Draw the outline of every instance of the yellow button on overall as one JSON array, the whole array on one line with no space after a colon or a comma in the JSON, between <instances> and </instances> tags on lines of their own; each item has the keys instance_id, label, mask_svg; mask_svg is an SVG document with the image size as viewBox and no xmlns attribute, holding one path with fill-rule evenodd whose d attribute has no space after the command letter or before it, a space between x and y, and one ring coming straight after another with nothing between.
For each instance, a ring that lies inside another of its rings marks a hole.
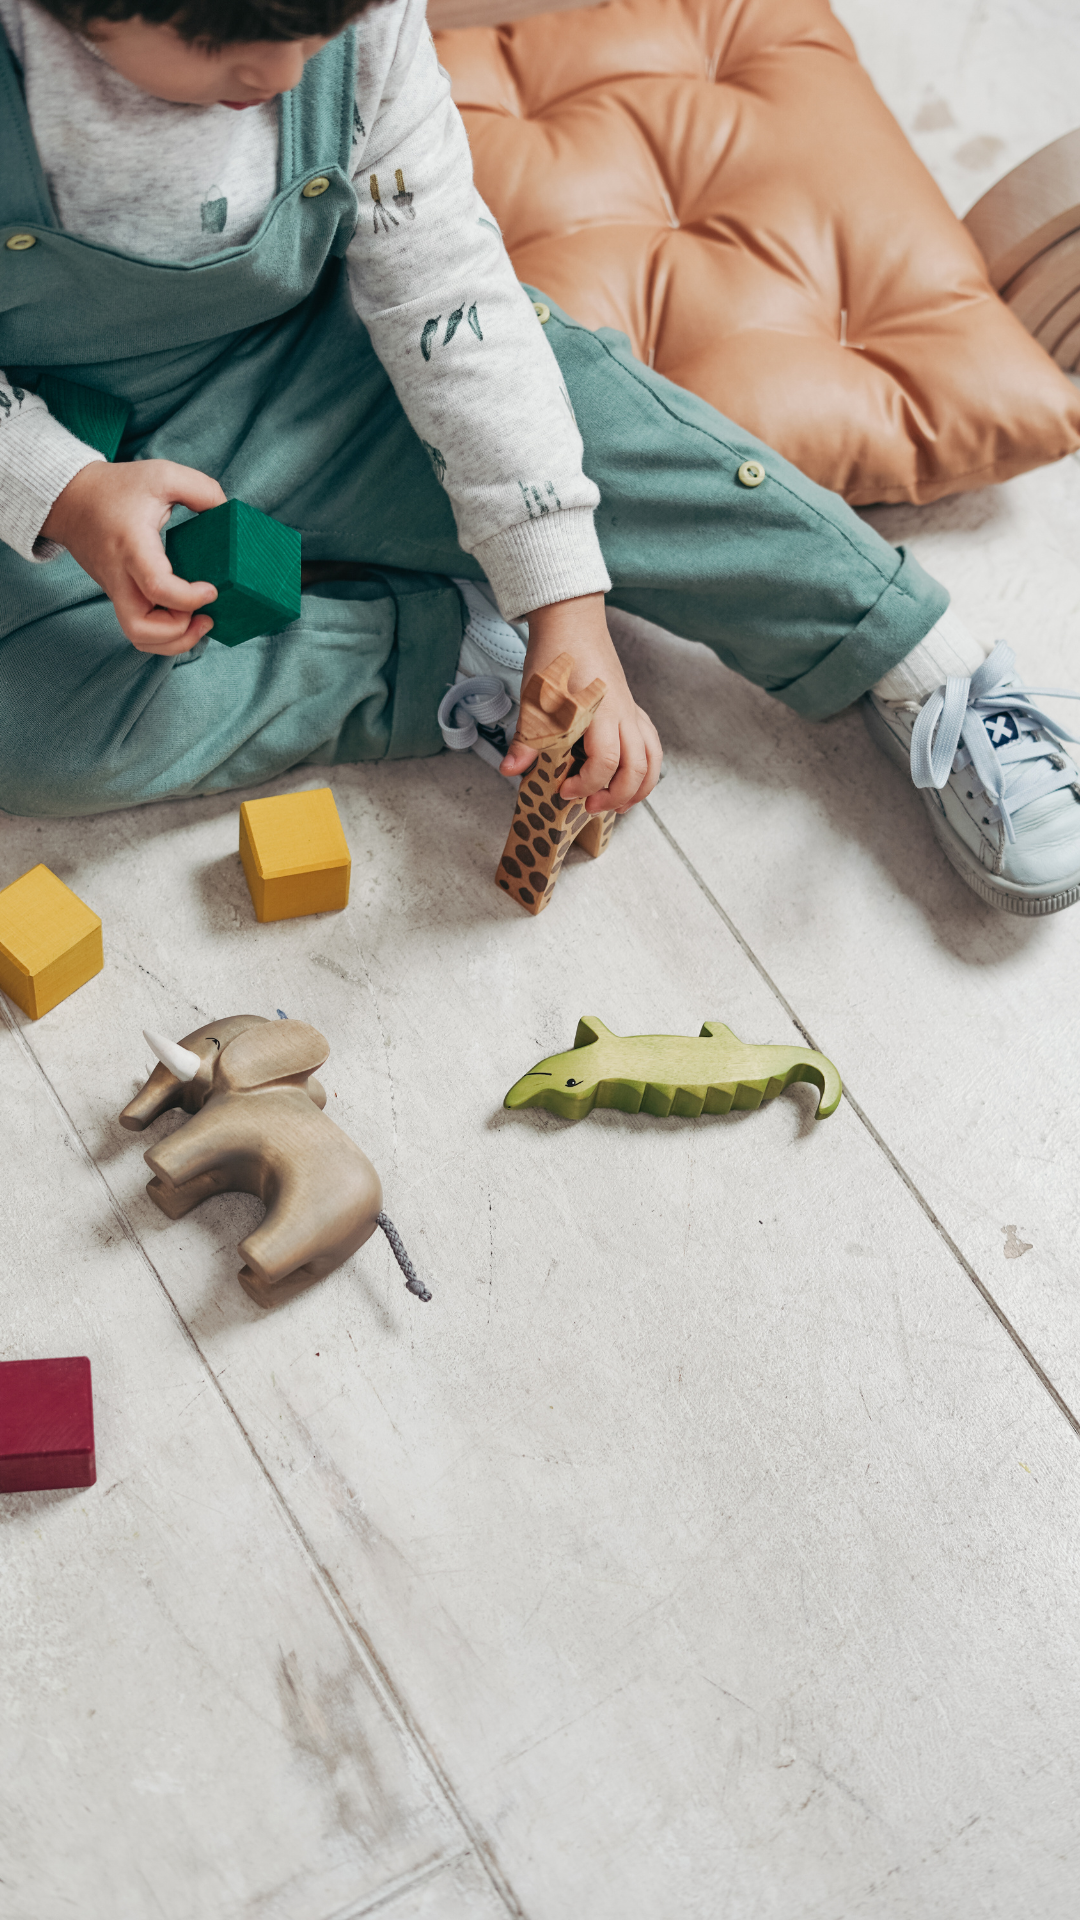
<instances>
[{"instance_id":1,"label":"yellow button on overall","mask_svg":"<svg viewBox=\"0 0 1080 1920\"><path fill-rule=\"evenodd\" d=\"M754 488L760 485L766 479L766 470L760 462L752 460L748 460L741 465L737 472L737 480L743 487Z\"/></svg>"},{"instance_id":2,"label":"yellow button on overall","mask_svg":"<svg viewBox=\"0 0 1080 1920\"><path fill-rule=\"evenodd\" d=\"M547 305L539 301L533 301L534 310L541 324L545 324L551 319L550 310Z\"/></svg>"},{"instance_id":3,"label":"yellow button on overall","mask_svg":"<svg viewBox=\"0 0 1080 1920\"><path fill-rule=\"evenodd\" d=\"M319 196L329 189L330 181L326 176L317 176L306 183L302 189L302 196L308 198L314 198Z\"/></svg>"},{"instance_id":4,"label":"yellow button on overall","mask_svg":"<svg viewBox=\"0 0 1080 1920\"><path fill-rule=\"evenodd\" d=\"M22 251L30 249L36 245L36 237L30 234L20 233L9 236L5 244L7 249L14 251Z\"/></svg>"}]
</instances>

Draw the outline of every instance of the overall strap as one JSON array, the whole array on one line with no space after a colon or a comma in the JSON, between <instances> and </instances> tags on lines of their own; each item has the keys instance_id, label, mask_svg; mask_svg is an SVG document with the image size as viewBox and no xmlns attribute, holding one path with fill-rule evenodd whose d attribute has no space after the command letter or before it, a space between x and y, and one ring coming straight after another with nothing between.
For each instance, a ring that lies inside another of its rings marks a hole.
<instances>
[{"instance_id":1,"label":"overall strap","mask_svg":"<svg viewBox=\"0 0 1080 1920\"><path fill-rule=\"evenodd\" d=\"M55 228L58 224L34 139L21 83L21 74L0 22L0 226L24 220L27 224Z\"/></svg>"},{"instance_id":2,"label":"overall strap","mask_svg":"<svg viewBox=\"0 0 1080 1920\"><path fill-rule=\"evenodd\" d=\"M284 190L297 178L316 169L339 166L347 176L353 136L357 54L355 24L337 36L307 62L302 79L295 88L281 97L279 190Z\"/></svg>"}]
</instances>

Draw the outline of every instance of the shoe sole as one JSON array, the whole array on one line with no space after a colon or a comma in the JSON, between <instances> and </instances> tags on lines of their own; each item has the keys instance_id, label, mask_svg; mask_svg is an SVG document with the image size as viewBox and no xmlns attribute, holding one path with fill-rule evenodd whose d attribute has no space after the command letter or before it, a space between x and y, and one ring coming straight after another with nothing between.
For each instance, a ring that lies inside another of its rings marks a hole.
<instances>
[{"instance_id":1,"label":"shoe sole","mask_svg":"<svg viewBox=\"0 0 1080 1920\"><path fill-rule=\"evenodd\" d=\"M1080 873L1054 890L1041 893L989 873L945 817L940 807L927 791L919 791L935 836L941 849L958 875L987 905L1024 917L1041 917L1063 910L1080 901ZM908 753L883 720L868 695L861 703L865 727L876 745L898 766L910 775L910 761Z\"/></svg>"}]
</instances>

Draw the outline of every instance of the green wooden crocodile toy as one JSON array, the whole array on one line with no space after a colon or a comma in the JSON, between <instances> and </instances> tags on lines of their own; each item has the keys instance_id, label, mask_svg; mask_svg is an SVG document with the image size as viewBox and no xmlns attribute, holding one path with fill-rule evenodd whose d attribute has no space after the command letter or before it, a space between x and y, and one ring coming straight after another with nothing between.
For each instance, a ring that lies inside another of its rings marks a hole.
<instances>
[{"instance_id":1,"label":"green wooden crocodile toy","mask_svg":"<svg viewBox=\"0 0 1080 1920\"><path fill-rule=\"evenodd\" d=\"M818 1118L834 1113L843 1089L837 1069L822 1054L802 1047L744 1044L723 1023L706 1022L697 1038L672 1035L617 1036L595 1017L580 1019L573 1049L544 1059L512 1087L503 1101L506 1108L542 1107L564 1119L581 1119L596 1106L630 1112L695 1117L701 1114L755 1109L795 1081L807 1081L819 1088Z\"/></svg>"}]
</instances>

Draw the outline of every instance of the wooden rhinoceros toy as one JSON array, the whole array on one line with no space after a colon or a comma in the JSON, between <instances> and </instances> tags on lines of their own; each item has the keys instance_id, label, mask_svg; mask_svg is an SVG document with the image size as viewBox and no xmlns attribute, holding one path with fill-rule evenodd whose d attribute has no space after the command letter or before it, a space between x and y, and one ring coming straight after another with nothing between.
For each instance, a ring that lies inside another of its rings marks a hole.
<instances>
[{"instance_id":1,"label":"wooden rhinoceros toy","mask_svg":"<svg viewBox=\"0 0 1080 1920\"><path fill-rule=\"evenodd\" d=\"M580 1019L573 1049L543 1060L512 1087L504 1099L505 1108L542 1107L565 1119L581 1119L597 1106L656 1115L693 1116L756 1108L796 1081L811 1081L821 1092L816 1117L828 1117L839 1104L843 1087L836 1069L823 1055L810 1049L770 1045L750 1046L741 1042L725 1024L706 1021L697 1038L667 1035L617 1036L595 1017Z\"/></svg>"},{"instance_id":2,"label":"wooden rhinoceros toy","mask_svg":"<svg viewBox=\"0 0 1080 1920\"><path fill-rule=\"evenodd\" d=\"M239 1014L198 1028L178 1044L147 1033L143 1035L161 1062L119 1117L121 1126L137 1132L176 1106L195 1117L143 1156L154 1173L146 1192L171 1219L179 1219L211 1195L225 1191L248 1191L266 1202L266 1216L238 1247L246 1263L237 1276L248 1295L262 1307L286 1301L339 1266L381 1226L405 1274L407 1287L423 1301L432 1297L417 1277L392 1222L383 1211L380 1178L360 1148L325 1115L326 1093L312 1075L327 1059L330 1045L314 1028L300 1021Z\"/></svg>"}]
</instances>

